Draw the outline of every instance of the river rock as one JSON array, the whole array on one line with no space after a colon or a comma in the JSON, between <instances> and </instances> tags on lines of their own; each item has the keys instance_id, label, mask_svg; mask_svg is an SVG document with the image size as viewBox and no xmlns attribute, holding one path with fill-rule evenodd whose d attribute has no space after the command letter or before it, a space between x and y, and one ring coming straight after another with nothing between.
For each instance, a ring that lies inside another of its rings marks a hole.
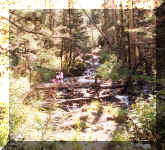
<instances>
[{"instance_id":1,"label":"river rock","mask_svg":"<svg viewBox=\"0 0 165 150\"><path fill-rule=\"evenodd\" d=\"M91 114L95 116L98 115L98 112L93 110L92 112L91 110Z\"/></svg>"},{"instance_id":2,"label":"river rock","mask_svg":"<svg viewBox=\"0 0 165 150\"><path fill-rule=\"evenodd\" d=\"M70 121L68 121L59 126L59 128L63 129L70 128L72 127L73 129L76 125L76 122L72 120Z\"/></svg>"},{"instance_id":3,"label":"river rock","mask_svg":"<svg viewBox=\"0 0 165 150\"><path fill-rule=\"evenodd\" d=\"M81 120L86 120L88 118L89 114L85 113L81 114L83 113L81 113L77 115L77 118Z\"/></svg>"}]
</instances>

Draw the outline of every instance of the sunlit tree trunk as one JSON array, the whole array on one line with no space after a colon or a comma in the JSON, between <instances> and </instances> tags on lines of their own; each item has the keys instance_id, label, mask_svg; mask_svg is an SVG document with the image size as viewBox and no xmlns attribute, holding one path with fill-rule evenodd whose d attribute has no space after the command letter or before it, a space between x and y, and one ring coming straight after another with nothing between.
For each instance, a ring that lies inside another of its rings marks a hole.
<instances>
[{"instance_id":1,"label":"sunlit tree trunk","mask_svg":"<svg viewBox=\"0 0 165 150\"><path fill-rule=\"evenodd\" d=\"M68 67L69 69L71 64L72 58L72 38L70 42L71 42L69 49L69 62ZM69 34L71 38L71 36L72 30L70 24L71 26L71 14L70 3L69 6Z\"/></svg>"},{"instance_id":2,"label":"sunlit tree trunk","mask_svg":"<svg viewBox=\"0 0 165 150\"><path fill-rule=\"evenodd\" d=\"M50 28L51 32L54 28L55 26L55 10L54 9L50 9L50 17L49 18Z\"/></svg>"},{"instance_id":3,"label":"sunlit tree trunk","mask_svg":"<svg viewBox=\"0 0 165 150\"><path fill-rule=\"evenodd\" d=\"M124 13L122 5L122 2L121 4L121 8L120 6L119 14L120 26L121 30L120 35L121 33L120 38L120 49L119 53L122 63L124 63L125 65L126 61L127 53L125 50L124 41L124 15L123 17Z\"/></svg>"},{"instance_id":4,"label":"sunlit tree trunk","mask_svg":"<svg viewBox=\"0 0 165 150\"><path fill-rule=\"evenodd\" d=\"M133 18L134 20L133 15L133 2L134 1L130 0L129 7L129 45L130 51L129 49L130 53L130 64L132 69L136 64L136 59L135 44L135 36L133 31L134 27L134 22Z\"/></svg>"}]
</instances>

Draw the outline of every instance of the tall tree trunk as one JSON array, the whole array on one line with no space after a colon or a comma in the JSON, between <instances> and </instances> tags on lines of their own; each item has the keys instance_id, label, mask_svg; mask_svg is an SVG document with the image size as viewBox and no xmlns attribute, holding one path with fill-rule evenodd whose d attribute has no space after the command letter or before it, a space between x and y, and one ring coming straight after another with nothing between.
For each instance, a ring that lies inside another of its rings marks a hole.
<instances>
[{"instance_id":1,"label":"tall tree trunk","mask_svg":"<svg viewBox=\"0 0 165 150\"><path fill-rule=\"evenodd\" d=\"M55 24L55 10L54 9L50 9L50 19L49 17L50 28L51 32L54 28Z\"/></svg>"},{"instance_id":2,"label":"tall tree trunk","mask_svg":"<svg viewBox=\"0 0 165 150\"><path fill-rule=\"evenodd\" d=\"M69 62L68 67L69 69L71 64L72 58L72 38L70 42L71 42L69 49ZM71 26L71 9L69 7L69 34L71 38L71 36L72 30L70 24Z\"/></svg>"},{"instance_id":3,"label":"tall tree trunk","mask_svg":"<svg viewBox=\"0 0 165 150\"><path fill-rule=\"evenodd\" d=\"M124 40L124 15L123 17L124 13L122 4L121 2L121 6L119 10L120 10L119 13L120 26L121 30L120 35L121 33L120 38L120 50L119 54L122 62L124 65L126 62L127 52L125 51Z\"/></svg>"},{"instance_id":4,"label":"tall tree trunk","mask_svg":"<svg viewBox=\"0 0 165 150\"><path fill-rule=\"evenodd\" d=\"M62 71L62 65L63 57L64 45L64 39L62 37L62 42L61 46L62 44L61 49L61 56L60 54L61 58L61 62L60 71Z\"/></svg>"},{"instance_id":5,"label":"tall tree trunk","mask_svg":"<svg viewBox=\"0 0 165 150\"><path fill-rule=\"evenodd\" d=\"M129 43L130 53L131 59L130 57L131 61L130 64L131 62L131 68L133 68L136 64L136 59L135 44L135 38L133 30L134 28L134 22L133 18L134 20L133 15L133 1L131 0L130 1L129 7L130 5L129 10Z\"/></svg>"}]
</instances>

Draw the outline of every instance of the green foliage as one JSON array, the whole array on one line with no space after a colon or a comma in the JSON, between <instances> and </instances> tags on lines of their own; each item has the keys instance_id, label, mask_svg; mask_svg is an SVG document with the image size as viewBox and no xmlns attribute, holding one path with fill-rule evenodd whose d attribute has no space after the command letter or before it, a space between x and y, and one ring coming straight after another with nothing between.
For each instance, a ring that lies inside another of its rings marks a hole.
<instances>
[{"instance_id":1,"label":"green foliage","mask_svg":"<svg viewBox=\"0 0 165 150\"><path fill-rule=\"evenodd\" d=\"M24 121L25 119L25 114L22 112L17 111L19 110L14 110L14 112L10 113L10 132L12 133L17 130Z\"/></svg>"},{"instance_id":2,"label":"green foliage","mask_svg":"<svg viewBox=\"0 0 165 150\"><path fill-rule=\"evenodd\" d=\"M24 123L26 117L24 107L21 102L20 104L17 100L18 96L19 98L20 93L17 91L18 94L17 95L13 95L16 93L11 93L14 91L10 90L11 94L10 95L10 117L9 121L10 125L10 133L12 133L16 132L16 131L22 124L23 123ZM13 99L14 97L15 99L15 100Z\"/></svg>"},{"instance_id":3,"label":"green foliage","mask_svg":"<svg viewBox=\"0 0 165 150\"><path fill-rule=\"evenodd\" d=\"M128 141L129 139L130 138L126 136L124 132L124 131L119 130L117 131L116 131L113 137L112 141Z\"/></svg>"},{"instance_id":4,"label":"green foliage","mask_svg":"<svg viewBox=\"0 0 165 150\"><path fill-rule=\"evenodd\" d=\"M128 113L128 112L129 111L120 109L118 115L118 120L119 122L123 122L126 121Z\"/></svg>"},{"instance_id":5,"label":"green foliage","mask_svg":"<svg viewBox=\"0 0 165 150\"><path fill-rule=\"evenodd\" d=\"M108 108L108 112L115 118L116 118L117 121L121 123L125 121L126 121L128 113L128 112L127 108L126 110L124 110L119 107L116 108L115 106L115 108L111 105L109 103Z\"/></svg>"},{"instance_id":6,"label":"green foliage","mask_svg":"<svg viewBox=\"0 0 165 150\"><path fill-rule=\"evenodd\" d=\"M1 54L0 52L0 65L4 65L9 64L9 59L8 55L4 54Z\"/></svg>"},{"instance_id":7,"label":"green foliage","mask_svg":"<svg viewBox=\"0 0 165 150\"><path fill-rule=\"evenodd\" d=\"M15 55L10 55L9 59L10 57L9 61L11 66L17 66L19 63L19 57Z\"/></svg>"},{"instance_id":8,"label":"green foliage","mask_svg":"<svg viewBox=\"0 0 165 150\"><path fill-rule=\"evenodd\" d=\"M165 105L164 98L165 96L162 94L164 94L164 90L161 90L161 94L163 95L158 94L157 99L157 131L159 131L158 133L159 135L158 140L163 141L164 141L165 137L165 128L164 130L165 123L164 118L165 114L164 116L165 112L164 114L165 110Z\"/></svg>"},{"instance_id":9,"label":"green foliage","mask_svg":"<svg viewBox=\"0 0 165 150\"><path fill-rule=\"evenodd\" d=\"M152 94L150 98L148 98L148 102L144 101L144 99L139 98L136 103L137 104L132 104L132 108L129 112L128 115L131 120L128 125L129 128L133 128L134 130L134 135L137 140L144 140L155 141L156 139L156 97L153 97Z\"/></svg>"},{"instance_id":10,"label":"green foliage","mask_svg":"<svg viewBox=\"0 0 165 150\"><path fill-rule=\"evenodd\" d=\"M124 66L121 65L121 64L113 62L111 62L111 60L109 61L105 61L105 63L101 66L99 67L97 71L97 75L101 77L101 78L106 80L110 79L114 80L125 79L128 77L128 68Z\"/></svg>"},{"instance_id":11,"label":"green foliage","mask_svg":"<svg viewBox=\"0 0 165 150\"><path fill-rule=\"evenodd\" d=\"M105 52L101 54L100 59L103 64L103 65L100 66L97 71L97 75L101 77L101 78L106 80L110 79L114 80L125 79L128 75L128 71L129 71L127 67L122 65L115 60L117 60L117 56L115 54L111 53L107 54L107 52Z\"/></svg>"},{"instance_id":12,"label":"green foliage","mask_svg":"<svg viewBox=\"0 0 165 150\"><path fill-rule=\"evenodd\" d=\"M153 78L149 76L143 74L139 74L135 73L132 75L132 79L135 80L140 80L151 81Z\"/></svg>"},{"instance_id":13,"label":"green foliage","mask_svg":"<svg viewBox=\"0 0 165 150\"><path fill-rule=\"evenodd\" d=\"M130 70L129 70L128 66L122 64L117 62L116 59L117 61L117 56L115 54L111 54L103 53L101 56L101 62L103 62L103 65L100 66L97 71L98 76L99 76L103 79L107 80L110 79L114 80L127 79L129 74L130 74ZM131 74L133 80L143 80L150 81L154 79L154 77L151 77L144 74L139 74L135 72L133 72L132 75Z\"/></svg>"},{"instance_id":14,"label":"green foliage","mask_svg":"<svg viewBox=\"0 0 165 150\"><path fill-rule=\"evenodd\" d=\"M86 126L85 122L79 119L77 119L76 122L76 128L78 132L81 131L83 131L86 127Z\"/></svg>"},{"instance_id":15,"label":"green foliage","mask_svg":"<svg viewBox=\"0 0 165 150\"><path fill-rule=\"evenodd\" d=\"M159 97L161 95L165 95L165 90L160 90L158 93Z\"/></svg>"},{"instance_id":16,"label":"green foliage","mask_svg":"<svg viewBox=\"0 0 165 150\"><path fill-rule=\"evenodd\" d=\"M87 66L84 62L80 61L76 61L74 65L73 63L72 66L70 68L69 72L70 72L77 76L77 75L81 75L83 72L83 70L84 72Z\"/></svg>"},{"instance_id":17,"label":"green foliage","mask_svg":"<svg viewBox=\"0 0 165 150\"><path fill-rule=\"evenodd\" d=\"M112 54L109 54L105 52L102 52L100 56L100 62L103 63L106 61L108 61L108 60L112 62L113 57Z\"/></svg>"},{"instance_id":18,"label":"green foliage","mask_svg":"<svg viewBox=\"0 0 165 150\"><path fill-rule=\"evenodd\" d=\"M9 133L9 125L8 120L9 122L9 107L7 103L0 103L0 147L4 146L7 142L7 138Z\"/></svg>"},{"instance_id":19,"label":"green foliage","mask_svg":"<svg viewBox=\"0 0 165 150\"><path fill-rule=\"evenodd\" d=\"M36 69L39 73L40 71L41 76L41 80L45 82L50 80L51 79L56 76L56 70L46 68L42 67L39 67L39 65Z\"/></svg>"},{"instance_id":20,"label":"green foliage","mask_svg":"<svg viewBox=\"0 0 165 150\"><path fill-rule=\"evenodd\" d=\"M72 141L80 141L80 132L77 130L73 136L72 139Z\"/></svg>"},{"instance_id":21,"label":"green foliage","mask_svg":"<svg viewBox=\"0 0 165 150\"><path fill-rule=\"evenodd\" d=\"M93 110L97 111L98 112L102 110L102 105L100 101L98 100L94 100L96 101L91 102L90 109Z\"/></svg>"}]
</instances>

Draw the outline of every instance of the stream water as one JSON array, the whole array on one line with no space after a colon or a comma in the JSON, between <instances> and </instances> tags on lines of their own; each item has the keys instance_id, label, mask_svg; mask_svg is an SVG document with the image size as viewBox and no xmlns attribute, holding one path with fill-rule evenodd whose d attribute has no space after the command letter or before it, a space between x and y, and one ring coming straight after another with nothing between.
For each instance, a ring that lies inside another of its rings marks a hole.
<instances>
[{"instance_id":1,"label":"stream water","mask_svg":"<svg viewBox=\"0 0 165 150\"><path fill-rule=\"evenodd\" d=\"M89 65L82 75L83 76L73 77L66 77L64 78L64 82L70 82L74 81L80 83L94 83L95 80L93 79L95 79L96 71L100 64L99 60L99 56L93 56L93 58L88 61L86 61Z\"/></svg>"},{"instance_id":2,"label":"stream water","mask_svg":"<svg viewBox=\"0 0 165 150\"><path fill-rule=\"evenodd\" d=\"M99 55L95 54L92 54L92 58L86 61L89 65L82 75L83 76L71 77L65 77L64 80L65 83L75 83L82 84L86 83L87 84L91 84L95 82L95 78L97 69L101 64L99 59ZM90 86L88 87L86 89L86 87L74 89L75 93L80 97L88 97L92 96L93 93L91 91ZM115 98L119 99L123 104L127 105L129 104L128 97L127 95L115 95ZM65 91L61 92L61 95L63 92ZM103 91L102 92L103 94Z\"/></svg>"}]
</instances>

